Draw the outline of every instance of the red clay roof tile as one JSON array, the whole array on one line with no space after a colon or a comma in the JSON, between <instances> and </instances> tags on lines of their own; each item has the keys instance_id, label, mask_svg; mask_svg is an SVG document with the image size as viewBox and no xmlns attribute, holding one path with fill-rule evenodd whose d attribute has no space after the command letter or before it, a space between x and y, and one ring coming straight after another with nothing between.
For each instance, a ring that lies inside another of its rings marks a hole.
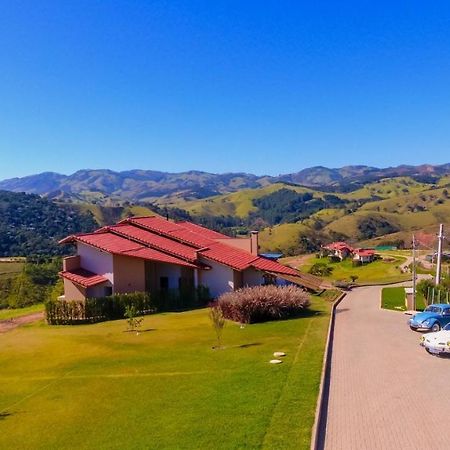
<instances>
[{"instance_id":1,"label":"red clay roof tile","mask_svg":"<svg viewBox=\"0 0 450 450\"><path fill-rule=\"evenodd\" d=\"M253 267L259 270L296 276L298 272L275 261L266 259L226 244L227 236L188 222L174 223L158 217L153 217L138 217L127 219L114 226L102 228L95 233L70 236L60 242L63 243L79 241L111 253L138 257L194 267L195 262L198 268L198 255L240 271Z\"/></svg>"},{"instance_id":2,"label":"red clay roof tile","mask_svg":"<svg viewBox=\"0 0 450 450\"><path fill-rule=\"evenodd\" d=\"M94 273L80 268L70 271L65 271L59 272L59 275L71 281L76 284L80 285L85 288L97 285L109 281L106 277Z\"/></svg>"}]
</instances>

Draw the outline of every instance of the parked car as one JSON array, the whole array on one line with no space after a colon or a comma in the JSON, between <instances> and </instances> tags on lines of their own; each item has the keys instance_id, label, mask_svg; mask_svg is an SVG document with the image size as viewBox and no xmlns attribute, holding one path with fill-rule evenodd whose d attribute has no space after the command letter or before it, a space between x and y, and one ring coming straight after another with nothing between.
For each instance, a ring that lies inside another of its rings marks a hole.
<instances>
[{"instance_id":1,"label":"parked car","mask_svg":"<svg viewBox=\"0 0 450 450\"><path fill-rule=\"evenodd\" d=\"M450 354L450 323L446 324L441 331L431 333L422 336L420 344L430 353L438 355L445 354L445 353Z\"/></svg>"},{"instance_id":2,"label":"parked car","mask_svg":"<svg viewBox=\"0 0 450 450\"><path fill-rule=\"evenodd\" d=\"M408 321L410 328L416 331L429 331L436 332L441 330L446 324L450 323L450 304L434 304L429 306L422 312L416 314Z\"/></svg>"}]
</instances>

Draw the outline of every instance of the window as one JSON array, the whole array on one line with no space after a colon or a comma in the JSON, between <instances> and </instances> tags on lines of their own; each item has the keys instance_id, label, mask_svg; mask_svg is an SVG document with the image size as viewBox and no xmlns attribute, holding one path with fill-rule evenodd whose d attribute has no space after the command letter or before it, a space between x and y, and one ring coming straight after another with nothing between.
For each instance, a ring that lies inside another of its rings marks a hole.
<instances>
[{"instance_id":1,"label":"window","mask_svg":"<svg viewBox=\"0 0 450 450\"><path fill-rule=\"evenodd\" d=\"M163 291L167 291L169 287L169 281L168 277L164 276L162 277L160 277L160 289Z\"/></svg>"},{"instance_id":2,"label":"window","mask_svg":"<svg viewBox=\"0 0 450 450\"><path fill-rule=\"evenodd\" d=\"M111 296L112 294L112 286L105 286L104 289L104 296Z\"/></svg>"},{"instance_id":3,"label":"window","mask_svg":"<svg viewBox=\"0 0 450 450\"><path fill-rule=\"evenodd\" d=\"M263 277L263 281L264 279L263 285L275 285L276 283L276 276L275 276L271 274L264 274Z\"/></svg>"}]
</instances>

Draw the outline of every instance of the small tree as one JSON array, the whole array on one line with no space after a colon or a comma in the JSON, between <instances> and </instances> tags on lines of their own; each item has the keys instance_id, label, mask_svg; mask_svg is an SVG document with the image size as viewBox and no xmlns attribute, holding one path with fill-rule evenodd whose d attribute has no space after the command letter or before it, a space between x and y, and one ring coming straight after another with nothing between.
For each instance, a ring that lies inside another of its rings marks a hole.
<instances>
[{"instance_id":1,"label":"small tree","mask_svg":"<svg viewBox=\"0 0 450 450\"><path fill-rule=\"evenodd\" d=\"M352 283L356 283L355 282L359 277L356 275L350 275L350 280L351 278Z\"/></svg>"},{"instance_id":2,"label":"small tree","mask_svg":"<svg viewBox=\"0 0 450 450\"><path fill-rule=\"evenodd\" d=\"M217 305L211 304L209 314L214 330L215 330L218 346L217 348L222 348L222 337L223 329L225 325L225 319L222 312L221 307L220 309Z\"/></svg>"},{"instance_id":3,"label":"small tree","mask_svg":"<svg viewBox=\"0 0 450 450\"><path fill-rule=\"evenodd\" d=\"M139 333L139 329L142 324L143 320L143 317L136 317L137 315L137 310L135 306L136 305L126 305L125 310L124 317L127 318L127 322L129 331L136 331L137 336Z\"/></svg>"},{"instance_id":4,"label":"small tree","mask_svg":"<svg viewBox=\"0 0 450 450\"><path fill-rule=\"evenodd\" d=\"M309 272L313 275L320 276L329 276L334 268L328 266L324 263L320 263L316 263L310 268Z\"/></svg>"}]
</instances>

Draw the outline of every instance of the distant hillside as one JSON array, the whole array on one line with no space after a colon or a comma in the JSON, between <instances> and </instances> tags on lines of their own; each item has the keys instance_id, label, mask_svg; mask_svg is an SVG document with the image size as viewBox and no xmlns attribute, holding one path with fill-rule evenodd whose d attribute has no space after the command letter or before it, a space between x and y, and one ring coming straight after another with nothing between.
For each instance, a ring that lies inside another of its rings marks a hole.
<instances>
[{"instance_id":1,"label":"distant hillside","mask_svg":"<svg viewBox=\"0 0 450 450\"><path fill-rule=\"evenodd\" d=\"M81 170L69 176L52 173L46 173L1 181L0 189L39 194L54 199L63 200L86 201L100 203L128 200L130 201L149 202L178 199L203 198L219 194L233 192L244 188L259 187L267 184L265 178L243 173L223 174L213 174L197 171L186 172L177 174L146 170L135 170L120 172L116 172L109 170Z\"/></svg>"},{"instance_id":2,"label":"distant hillside","mask_svg":"<svg viewBox=\"0 0 450 450\"><path fill-rule=\"evenodd\" d=\"M73 206L65 205L57 205L36 195L0 191L0 256L58 255L68 250L57 245L57 241L68 234L93 230L97 225L90 213L83 213Z\"/></svg>"},{"instance_id":3,"label":"distant hillside","mask_svg":"<svg viewBox=\"0 0 450 450\"><path fill-rule=\"evenodd\" d=\"M396 167L385 168L381 169L367 166L347 166L336 169L331 169L320 166L306 169L299 172L280 176L279 180L313 187L344 192L352 191L365 184L385 178L402 177L406 176L420 182L433 183L443 176L450 174L450 164L443 165L425 165L415 166L403 165Z\"/></svg>"},{"instance_id":4,"label":"distant hillside","mask_svg":"<svg viewBox=\"0 0 450 450\"><path fill-rule=\"evenodd\" d=\"M214 174L198 171L193 171L178 173L170 173L148 170L134 170L119 172L105 169L93 170L81 170L68 176L50 172L0 181L0 189L18 192L34 193L61 201L88 202L110 206L119 206L123 201L140 202L157 202L161 204L176 203L180 201L199 199L272 185L280 182L317 189L328 192L352 192L361 188L365 185L385 178L400 177L408 177L419 183L435 183L444 176L450 174L450 164L439 165L403 166L382 169L366 166L350 166L334 169L319 167L308 168L295 173L282 175L275 177L238 173Z\"/></svg>"},{"instance_id":5,"label":"distant hillside","mask_svg":"<svg viewBox=\"0 0 450 450\"><path fill-rule=\"evenodd\" d=\"M225 225L237 232L244 232L250 229L261 229L260 241L263 251L278 250L290 254L306 251L312 251L322 243L338 239L344 239L354 243L363 242L367 245L374 243L393 243L409 245L413 230L436 230L439 223L450 224L450 177L443 177L434 183L419 182L409 177L402 177L382 179L372 183L368 183L359 189L349 193L329 193L288 184L278 183L262 188L245 190L235 193L194 201L177 203L179 207L187 210L193 218L218 227ZM210 217L209 222L205 222L206 216Z\"/></svg>"}]
</instances>

